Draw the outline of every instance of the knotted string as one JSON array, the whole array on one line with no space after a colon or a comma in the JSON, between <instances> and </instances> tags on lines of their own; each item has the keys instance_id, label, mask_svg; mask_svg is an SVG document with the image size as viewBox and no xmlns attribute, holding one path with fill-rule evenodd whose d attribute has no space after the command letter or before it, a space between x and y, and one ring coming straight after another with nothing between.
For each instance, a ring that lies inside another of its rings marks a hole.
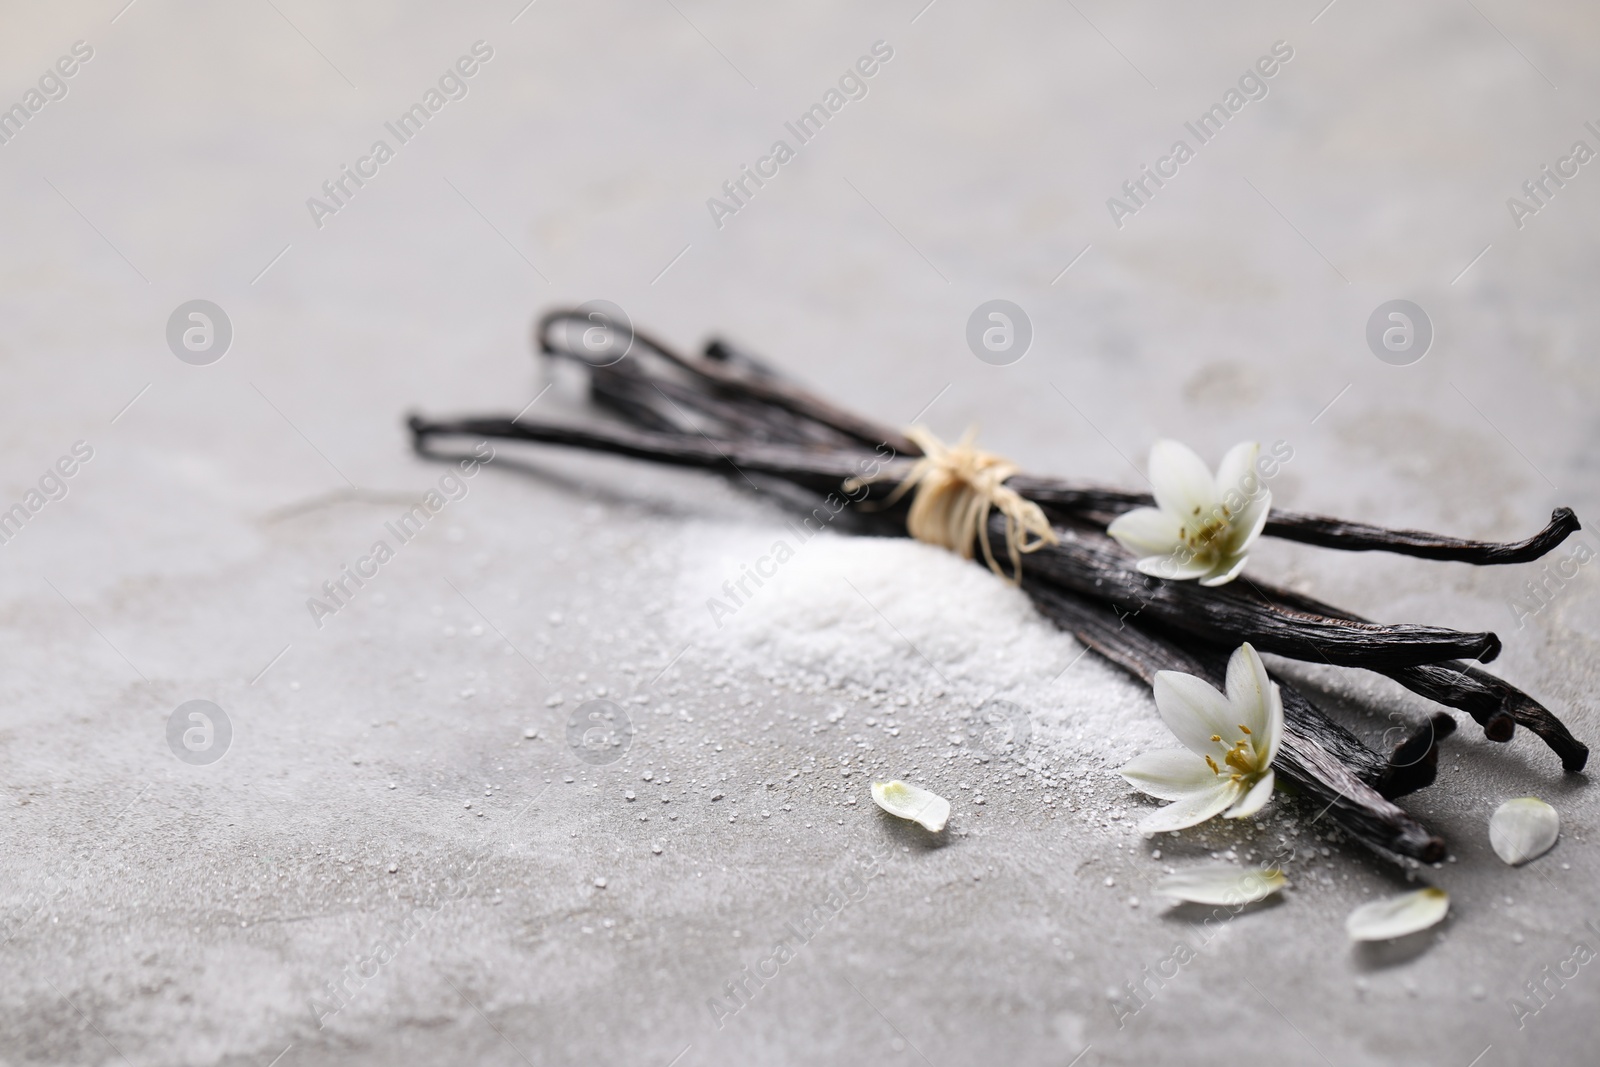
<instances>
[{"instance_id":1,"label":"knotted string","mask_svg":"<svg viewBox=\"0 0 1600 1067\"><path fill-rule=\"evenodd\" d=\"M924 453L887 499L884 506L891 506L912 489L916 490L907 519L907 532L915 539L951 550L965 559L974 558L973 543L976 539L992 572L1014 584L1020 584L1021 556L1058 540L1040 507L1002 484L1021 469L1008 459L972 448L976 430L970 430L953 446L946 445L924 427L911 427L905 433ZM1006 520L1006 548L1013 568L1007 576L993 554L988 533L988 517L991 509L998 510ZM844 488L852 493L866 481L853 477Z\"/></svg>"}]
</instances>

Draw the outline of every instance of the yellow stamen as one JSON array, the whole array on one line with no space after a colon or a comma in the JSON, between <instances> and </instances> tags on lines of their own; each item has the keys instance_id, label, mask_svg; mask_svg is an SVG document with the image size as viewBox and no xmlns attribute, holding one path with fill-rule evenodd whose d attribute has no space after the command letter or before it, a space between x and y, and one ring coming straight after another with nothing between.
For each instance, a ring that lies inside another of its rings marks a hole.
<instances>
[{"instance_id":1,"label":"yellow stamen","mask_svg":"<svg viewBox=\"0 0 1600 1067\"><path fill-rule=\"evenodd\" d=\"M1238 729L1246 735L1250 735L1252 732L1250 729L1242 724L1238 724Z\"/></svg>"},{"instance_id":2,"label":"yellow stamen","mask_svg":"<svg viewBox=\"0 0 1600 1067\"><path fill-rule=\"evenodd\" d=\"M1251 774L1256 772L1254 754L1250 749L1247 742L1242 740L1228 750L1224 762L1242 773Z\"/></svg>"}]
</instances>

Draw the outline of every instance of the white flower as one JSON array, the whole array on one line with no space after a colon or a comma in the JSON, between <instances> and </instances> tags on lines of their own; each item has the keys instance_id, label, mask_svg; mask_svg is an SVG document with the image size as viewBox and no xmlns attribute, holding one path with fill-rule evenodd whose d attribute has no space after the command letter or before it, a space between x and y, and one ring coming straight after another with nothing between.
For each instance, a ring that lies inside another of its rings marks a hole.
<instances>
[{"instance_id":1,"label":"white flower","mask_svg":"<svg viewBox=\"0 0 1600 1067\"><path fill-rule=\"evenodd\" d=\"M1140 558L1136 567L1143 573L1167 579L1199 579L1203 586L1220 586L1236 578L1246 563L1248 549L1260 534L1270 510L1271 492L1264 487L1256 468L1259 445L1253 442L1240 443L1227 452L1214 479L1202 460L1191 450L1177 441L1159 440L1152 447L1149 460L1149 476L1157 506L1139 508L1121 515L1108 526L1108 533Z\"/></svg>"},{"instance_id":2,"label":"white flower","mask_svg":"<svg viewBox=\"0 0 1600 1067\"><path fill-rule=\"evenodd\" d=\"M1194 826L1218 814L1235 819L1255 814L1269 801L1274 783L1273 762L1283 730L1283 709L1278 686L1270 680L1257 652L1247 642L1233 653L1226 668L1226 696L1198 677L1173 671L1157 672L1153 692L1162 719L1188 750L1162 750L1141 754L1118 772L1143 793L1174 802L1145 817L1140 826L1147 835Z\"/></svg>"}]
</instances>

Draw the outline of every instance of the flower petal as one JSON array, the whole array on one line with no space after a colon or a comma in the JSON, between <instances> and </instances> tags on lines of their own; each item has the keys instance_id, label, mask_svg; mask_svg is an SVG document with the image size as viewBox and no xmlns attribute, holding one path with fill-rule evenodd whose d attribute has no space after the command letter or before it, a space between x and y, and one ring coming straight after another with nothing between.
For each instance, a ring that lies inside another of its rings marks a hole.
<instances>
[{"instance_id":1,"label":"flower petal","mask_svg":"<svg viewBox=\"0 0 1600 1067\"><path fill-rule=\"evenodd\" d=\"M1248 560L1248 554L1241 554L1224 557L1199 577L1199 584L1206 587L1216 587L1227 584L1235 579L1242 571Z\"/></svg>"},{"instance_id":2,"label":"flower petal","mask_svg":"<svg viewBox=\"0 0 1600 1067\"><path fill-rule=\"evenodd\" d=\"M1203 577L1211 571L1211 564L1195 557L1184 548L1169 555L1144 557L1137 562L1136 567L1140 572L1156 577L1168 580L1185 580Z\"/></svg>"},{"instance_id":3,"label":"flower petal","mask_svg":"<svg viewBox=\"0 0 1600 1067\"><path fill-rule=\"evenodd\" d=\"M1159 713L1168 727L1185 747L1198 754L1219 758L1227 743L1220 746L1210 739L1215 735L1232 740L1239 737L1237 714L1226 697L1200 678L1176 671L1159 671L1155 676L1153 690Z\"/></svg>"},{"instance_id":4,"label":"flower petal","mask_svg":"<svg viewBox=\"0 0 1600 1067\"><path fill-rule=\"evenodd\" d=\"M1267 706L1270 698L1272 683L1262 660L1252 645L1247 642L1240 645L1230 656L1226 672L1225 686L1227 697L1237 716L1237 723L1246 726L1253 736L1264 735L1267 731L1269 719Z\"/></svg>"},{"instance_id":5,"label":"flower petal","mask_svg":"<svg viewBox=\"0 0 1600 1067\"><path fill-rule=\"evenodd\" d=\"M1230 555L1245 552L1260 535L1269 516L1272 500L1271 490L1262 490L1258 496L1248 501L1239 513L1231 517L1229 526L1220 547Z\"/></svg>"},{"instance_id":6,"label":"flower petal","mask_svg":"<svg viewBox=\"0 0 1600 1067\"><path fill-rule=\"evenodd\" d=\"M1107 528L1107 533L1130 551L1141 556L1170 554L1181 545L1181 524L1175 516L1158 508L1141 507L1118 516Z\"/></svg>"},{"instance_id":7,"label":"flower petal","mask_svg":"<svg viewBox=\"0 0 1600 1067\"><path fill-rule=\"evenodd\" d=\"M1284 712L1280 687L1273 681L1270 685L1267 704L1267 723L1264 736L1256 737L1256 749L1260 762L1270 767L1275 759L1284 731Z\"/></svg>"},{"instance_id":8,"label":"flower petal","mask_svg":"<svg viewBox=\"0 0 1600 1067\"><path fill-rule=\"evenodd\" d=\"M1271 798L1274 789L1275 773L1269 769L1255 784L1244 797L1224 813L1224 817L1231 819L1244 818L1255 814L1261 810Z\"/></svg>"},{"instance_id":9,"label":"flower petal","mask_svg":"<svg viewBox=\"0 0 1600 1067\"><path fill-rule=\"evenodd\" d=\"M1155 886L1155 892L1181 901L1211 905L1240 906L1264 899L1289 884L1281 871L1219 863L1188 869L1162 879Z\"/></svg>"},{"instance_id":10,"label":"flower petal","mask_svg":"<svg viewBox=\"0 0 1600 1067\"><path fill-rule=\"evenodd\" d=\"M1490 842L1497 855L1507 864L1518 866L1540 856L1553 847L1559 835L1559 816L1555 809L1544 801L1530 796L1507 801L1498 807L1491 817L1489 824Z\"/></svg>"},{"instance_id":11,"label":"flower petal","mask_svg":"<svg viewBox=\"0 0 1600 1067\"><path fill-rule=\"evenodd\" d=\"M1191 827L1212 818L1237 800L1242 789L1238 783L1220 778L1218 785L1206 791L1194 793L1183 799L1170 804L1146 816L1140 823L1140 828L1146 835Z\"/></svg>"},{"instance_id":12,"label":"flower petal","mask_svg":"<svg viewBox=\"0 0 1600 1067\"><path fill-rule=\"evenodd\" d=\"M949 817L951 808L947 800L932 792L899 780L894 780L886 783L873 782L871 788L873 800L883 810L897 817L917 822L929 831L936 833L944 829Z\"/></svg>"},{"instance_id":13,"label":"flower petal","mask_svg":"<svg viewBox=\"0 0 1600 1067\"><path fill-rule=\"evenodd\" d=\"M1360 941L1390 940L1431 927L1443 919L1448 911L1449 898L1446 892L1433 886L1370 903L1355 909L1346 920L1346 931L1352 939Z\"/></svg>"},{"instance_id":14,"label":"flower petal","mask_svg":"<svg viewBox=\"0 0 1600 1067\"><path fill-rule=\"evenodd\" d=\"M1153 444L1149 459L1149 476L1156 502L1160 508L1185 521L1209 511L1218 504L1216 484L1209 470L1199 456L1186 446L1176 441L1161 439Z\"/></svg>"},{"instance_id":15,"label":"flower petal","mask_svg":"<svg viewBox=\"0 0 1600 1067\"><path fill-rule=\"evenodd\" d=\"M1173 801L1216 787L1218 776L1201 757L1187 750L1158 750L1140 754L1117 771L1133 786L1148 795L1165 800Z\"/></svg>"},{"instance_id":16,"label":"flower petal","mask_svg":"<svg viewBox=\"0 0 1600 1067\"><path fill-rule=\"evenodd\" d=\"M1256 469L1256 461L1260 452L1259 442L1241 442L1231 448L1224 456L1218 468L1215 482L1217 498L1224 502L1231 491L1247 498L1254 496L1261 488L1260 476Z\"/></svg>"}]
</instances>

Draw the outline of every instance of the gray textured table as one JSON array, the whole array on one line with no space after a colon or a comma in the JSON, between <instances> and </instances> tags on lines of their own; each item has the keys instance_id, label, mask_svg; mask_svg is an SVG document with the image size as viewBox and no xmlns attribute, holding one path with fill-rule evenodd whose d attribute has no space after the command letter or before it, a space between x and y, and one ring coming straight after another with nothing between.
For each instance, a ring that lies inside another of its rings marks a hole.
<instances>
[{"instance_id":1,"label":"gray textured table","mask_svg":"<svg viewBox=\"0 0 1600 1067\"><path fill-rule=\"evenodd\" d=\"M1324 845L1289 802L1267 827L1214 829L1168 847L1185 857L1296 836L1318 850L1289 899L1202 935L1179 914L1129 903L1161 870L1131 826L1143 805L1102 766L1071 781L1048 813L1025 765L961 758L950 773L993 796L935 849L844 796L946 744L950 706L902 707L851 777L835 772L859 720L894 693L778 685L746 660L683 647L683 561L714 526L779 522L774 508L713 479L569 453L504 451L470 479L444 484L440 512L382 562L361 563L397 516L448 472L409 453L405 411L584 413L572 381L547 382L526 344L538 308L601 297L685 346L721 331L865 413L954 435L971 423L1027 467L1133 485L1154 437L1180 437L1211 458L1244 437L1293 444L1277 499L1300 508L1478 536L1523 537L1560 502L1596 514L1596 166L1573 157L1574 141L1600 149L1595 11L1582 3L1308 4L812 4L760 9L725 3L216 4L114 1L72 8L12 5L1 47L0 171L0 364L6 368L0 508L24 507L0 547L0 776L8 815L0 829L0 1064L467 1063L1223 1063L1503 1065L1593 1062L1600 977L1571 961L1575 940L1599 947L1593 793L1530 739L1492 747L1469 725L1446 743L1439 784L1406 803L1451 839L1452 919L1420 946L1353 952L1339 926L1351 906L1404 881L1348 847ZM1512 609L1538 568L1484 570L1273 545L1251 567L1368 614L1501 632L1500 671L1545 699L1592 743L1599 617L1588 567L1526 620ZM1486 846L1485 819L1499 799L1528 792L1562 809L1563 842L1532 868L1503 868ZM644 724L623 760L588 766L567 750L567 715L603 688ZM1381 363L1363 336L1374 308L1401 297L1424 308L1436 335L1420 363ZM991 366L968 350L968 315L995 297L1025 309L1033 340L1020 362ZM738 1011L707 1008L830 893L846 901ZM180 761L168 720L193 699L223 708L231 735L192 739L215 763ZM1114 999L1169 957L1178 937L1205 945L1133 1015ZM1374 681L1326 679L1339 694L1387 709L1417 707ZM331 615L307 609L349 564L370 575ZM197 298L221 308L232 336L220 360L219 321L169 317ZM904 656L888 626L862 638Z\"/></svg>"}]
</instances>

